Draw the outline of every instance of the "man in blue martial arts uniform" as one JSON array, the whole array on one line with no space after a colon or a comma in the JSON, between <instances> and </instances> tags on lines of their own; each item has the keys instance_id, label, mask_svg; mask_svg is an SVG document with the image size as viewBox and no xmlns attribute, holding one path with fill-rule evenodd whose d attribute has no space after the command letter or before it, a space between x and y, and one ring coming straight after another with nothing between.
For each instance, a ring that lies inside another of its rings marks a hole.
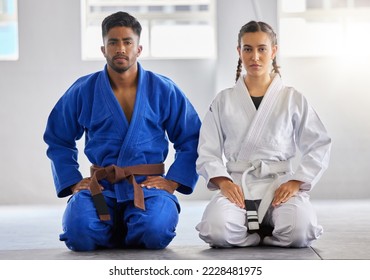
<instances>
[{"instance_id":1,"label":"man in blue martial arts uniform","mask_svg":"<svg viewBox=\"0 0 370 280\"><path fill-rule=\"evenodd\" d=\"M53 177L58 197L72 195L68 202L63 218L63 233L59 236L69 249L77 251L87 251L103 248L122 248L126 247L156 249L165 248L174 238L180 209L178 201L174 194L175 190L185 194L191 194L198 178L195 168L200 121L196 112L184 94L170 79L143 69L137 60L143 48L139 44L141 25L135 18L125 12L118 12L105 18L101 25L104 45L100 48L107 62L103 70L80 78L72 85L56 104L49 116L43 140L48 144L47 154L51 161ZM76 141L85 135L85 154L92 164L90 177L84 179L79 170ZM164 162L168 153L169 140L174 144L175 158L165 175Z\"/></svg>"}]
</instances>

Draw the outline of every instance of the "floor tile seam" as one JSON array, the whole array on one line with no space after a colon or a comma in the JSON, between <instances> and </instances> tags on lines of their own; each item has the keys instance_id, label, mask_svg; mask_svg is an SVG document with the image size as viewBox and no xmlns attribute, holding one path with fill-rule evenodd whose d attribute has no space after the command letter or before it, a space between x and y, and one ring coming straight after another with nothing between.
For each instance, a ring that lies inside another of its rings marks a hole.
<instances>
[{"instance_id":1,"label":"floor tile seam","mask_svg":"<svg viewBox=\"0 0 370 280\"><path fill-rule=\"evenodd\" d=\"M312 247L310 247L313 251L319 258L320 260L324 260L324 258L317 252L319 251L317 251Z\"/></svg>"}]
</instances>

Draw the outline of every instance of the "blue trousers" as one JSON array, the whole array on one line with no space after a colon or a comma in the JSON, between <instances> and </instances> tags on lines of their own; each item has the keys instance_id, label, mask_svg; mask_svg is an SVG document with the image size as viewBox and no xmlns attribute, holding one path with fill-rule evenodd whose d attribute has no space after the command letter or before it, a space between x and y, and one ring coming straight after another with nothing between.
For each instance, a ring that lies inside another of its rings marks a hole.
<instances>
[{"instance_id":1,"label":"blue trousers","mask_svg":"<svg viewBox=\"0 0 370 280\"><path fill-rule=\"evenodd\" d=\"M89 191L80 191L72 196L68 203L63 216L63 232L60 236L60 240L65 242L66 246L73 251L90 251L98 249L111 248L133 248L162 249L166 247L176 235L175 231L178 221L178 210L176 202L167 195L161 195L145 198L146 211L142 210L135 207L132 201L121 203L117 203L115 198L105 197L111 216L111 221L100 221L98 216Z\"/></svg>"}]
</instances>

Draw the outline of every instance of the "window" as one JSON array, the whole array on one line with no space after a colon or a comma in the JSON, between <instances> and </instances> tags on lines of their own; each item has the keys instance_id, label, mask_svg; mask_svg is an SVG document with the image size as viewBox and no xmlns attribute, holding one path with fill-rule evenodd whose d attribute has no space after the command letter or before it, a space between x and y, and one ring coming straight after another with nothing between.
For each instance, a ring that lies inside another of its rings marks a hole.
<instances>
[{"instance_id":1,"label":"window","mask_svg":"<svg viewBox=\"0 0 370 280\"><path fill-rule=\"evenodd\" d=\"M279 0L279 16L280 20L279 29L279 42L281 55L294 57L333 56L347 54L356 55L360 54L364 55L365 50L370 43L370 38L368 35L370 28L370 1L365 0ZM362 54L358 50L363 49Z\"/></svg>"},{"instance_id":2,"label":"window","mask_svg":"<svg viewBox=\"0 0 370 280\"><path fill-rule=\"evenodd\" d=\"M0 60L18 60L18 31L17 8L17 0L0 0Z\"/></svg>"},{"instance_id":3,"label":"window","mask_svg":"<svg viewBox=\"0 0 370 280\"><path fill-rule=\"evenodd\" d=\"M85 60L91 60L104 59L99 49L102 44L101 31L101 23L105 17L117 11L125 11L136 17L140 22L143 28L140 43L143 47L143 51L141 57L148 58L167 58L176 59L199 58L213 58L216 54L215 21L215 4L214 0L154 0L150 1L144 0L81 0L82 6L82 58Z\"/></svg>"}]
</instances>

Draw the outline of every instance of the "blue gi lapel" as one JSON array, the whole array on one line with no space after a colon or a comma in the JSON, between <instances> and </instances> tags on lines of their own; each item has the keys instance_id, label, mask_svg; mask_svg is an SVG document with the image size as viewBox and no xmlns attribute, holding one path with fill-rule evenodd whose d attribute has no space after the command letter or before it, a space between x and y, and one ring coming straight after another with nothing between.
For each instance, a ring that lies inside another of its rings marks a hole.
<instances>
[{"instance_id":1,"label":"blue gi lapel","mask_svg":"<svg viewBox=\"0 0 370 280\"><path fill-rule=\"evenodd\" d=\"M130 124L128 122L121 109L122 114L128 126L128 129L123 142L117 163L117 165L121 166L125 166L137 164L131 161L133 155L131 155L133 149L128 149L137 142L138 131L142 125L144 119L143 115L145 111L147 103L145 102L147 95L147 87L146 74L144 70L138 62L138 82L136 96L133 113ZM116 102L119 106L118 102Z\"/></svg>"},{"instance_id":2,"label":"blue gi lapel","mask_svg":"<svg viewBox=\"0 0 370 280\"><path fill-rule=\"evenodd\" d=\"M119 102L115 96L109 81L109 78L107 70L107 66L105 66L104 73L101 84L101 91L103 94L107 105L112 114L112 120L115 124L114 126L116 129L122 140L122 144L116 164L119 166L126 166L136 164L130 161L132 157L132 149L127 149L136 142L137 133L136 133L142 124L143 118L143 112L145 111L146 103L144 102L146 94L146 78L145 71L138 63L138 83L136 96L132 118L130 124L128 121Z\"/></svg>"},{"instance_id":3,"label":"blue gi lapel","mask_svg":"<svg viewBox=\"0 0 370 280\"><path fill-rule=\"evenodd\" d=\"M128 128L129 124L119 103L115 96L110 83L108 74L107 70L107 66L106 65L103 72L103 76L101 80L100 87L101 92L103 95L107 105L112 114L112 117L113 121L117 124L113 127L117 128L117 131L120 136L121 139L124 139L126 135Z\"/></svg>"}]
</instances>

